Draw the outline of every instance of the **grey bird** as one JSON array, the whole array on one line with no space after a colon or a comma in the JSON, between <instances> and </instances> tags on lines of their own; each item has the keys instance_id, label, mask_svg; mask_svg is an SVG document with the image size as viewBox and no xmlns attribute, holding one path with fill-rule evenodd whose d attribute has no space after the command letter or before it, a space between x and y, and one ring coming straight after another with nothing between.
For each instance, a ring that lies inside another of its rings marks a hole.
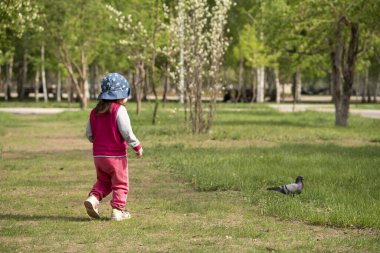
<instances>
[{"instance_id":1,"label":"grey bird","mask_svg":"<svg viewBox=\"0 0 380 253\"><path fill-rule=\"evenodd\" d=\"M267 190L271 190L281 192L281 193L294 196L296 194L300 194L302 191L304 187L304 183L303 182L304 178L302 176L298 176L296 179L295 183L292 183L285 185L274 187L267 188Z\"/></svg>"}]
</instances>

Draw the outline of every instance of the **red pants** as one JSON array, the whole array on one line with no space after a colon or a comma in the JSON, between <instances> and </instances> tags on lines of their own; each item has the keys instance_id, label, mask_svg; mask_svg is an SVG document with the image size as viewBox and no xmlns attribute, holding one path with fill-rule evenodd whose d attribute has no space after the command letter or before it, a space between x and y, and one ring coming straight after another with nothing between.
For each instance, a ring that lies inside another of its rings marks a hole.
<instances>
[{"instance_id":1,"label":"red pants","mask_svg":"<svg viewBox=\"0 0 380 253\"><path fill-rule=\"evenodd\" d=\"M127 158L125 157L116 158L100 157L94 157L94 163L96 168L97 176L97 181L94 185L90 193L96 197L100 201L109 194L113 191L113 195L110 203L113 209L124 210L126 203L127 196L129 189L128 166Z\"/></svg>"}]
</instances>

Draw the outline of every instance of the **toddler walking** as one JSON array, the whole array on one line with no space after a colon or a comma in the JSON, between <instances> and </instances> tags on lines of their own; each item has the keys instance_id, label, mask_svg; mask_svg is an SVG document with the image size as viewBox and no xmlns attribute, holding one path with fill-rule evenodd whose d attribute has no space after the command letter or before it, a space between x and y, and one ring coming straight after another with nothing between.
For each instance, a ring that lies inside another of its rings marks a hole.
<instances>
[{"instance_id":1,"label":"toddler walking","mask_svg":"<svg viewBox=\"0 0 380 253\"><path fill-rule=\"evenodd\" d=\"M91 111L89 120L86 129L86 135L89 141L93 143L93 152L94 162L96 170L97 180L84 203L88 215L93 218L99 219L99 204L102 199L112 192L112 198L110 203L112 207L111 219L118 220L123 220L131 218L130 212L125 211L126 202L129 186L127 152L128 145L133 148L137 156L142 156L143 150L139 141L133 133L129 117L126 108L123 106L127 101L131 90L125 77L117 73L110 73L103 78L101 85L101 92L98 98L99 101L95 108Z\"/></svg>"}]
</instances>

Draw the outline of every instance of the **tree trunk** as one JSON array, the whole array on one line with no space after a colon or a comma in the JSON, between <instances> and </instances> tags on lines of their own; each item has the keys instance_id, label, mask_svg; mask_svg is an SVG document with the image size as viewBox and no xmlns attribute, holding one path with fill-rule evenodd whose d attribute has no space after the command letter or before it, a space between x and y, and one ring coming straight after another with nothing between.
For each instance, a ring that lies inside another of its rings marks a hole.
<instances>
[{"instance_id":1,"label":"tree trunk","mask_svg":"<svg viewBox=\"0 0 380 253\"><path fill-rule=\"evenodd\" d=\"M196 134L201 133L206 129L205 120L203 119L202 96L202 89L201 74L200 76L201 71L200 66L195 66L197 67L192 74L189 81L186 82L188 94L189 108L190 115L189 116L189 122L191 126L192 133Z\"/></svg>"},{"instance_id":2,"label":"tree trunk","mask_svg":"<svg viewBox=\"0 0 380 253\"><path fill-rule=\"evenodd\" d=\"M293 101L296 102L300 102L301 100L301 92L302 86L301 77L301 73L298 67L297 70L293 75L293 85L292 89Z\"/></svg>"},{"instance_id":3,"label":"tree trunk","mask_svg":"<svg viewBox=\"0 0 380 253\"><path fill-rule=\"evenodd\" d=\"M169 75L168 77L170 69L169 68L169 63L166 63L165 66L165 72L163 76L163 92L162 97L163 105L165 106L167 99L168 83Z\"/></svg>"},{"instance_id":4,"label":"tree trunk","mask_svg":"<svg viewBox=\"0 0 380 253\"><path fill-rule=\"evenodd\" d=\"M238 85L238 91L235 102L239 102L241 98L243 92L244 74L244 58L241 58L239 62L239 68Z\"/></svg>"},{"instance_id":5,"label":"tree trunk","mask_svg":"<svg viewBox=\"0 0 380 253\"><path fill-rule=\"evenodd\" d=\"M280 103L281 97L281 90L279 78L279 69L280 68L276 67L274 69L275 82L276 96L276 103Z\"/></svg>"},{"instance_id":6,"label":"tree trunk","mask_svg":"<svg viewBox=\"0 0 380 253\"><path fill-rule=\"evenodd\" d=\"M145 69L144 65L141 61L136 65L135 70L135 77L136 75L134 82L135 80L135 87L136 105L136 115L139 115L141 111L141 102L142 98L143 88L145 77Z\"/></svg>"},{"instance_id":7,"label":"tree trunk","mask_svg":"<svg viewBox=\"0 0 380 253\"><path fill-rule=\"evenodd\" d=\"M2 67L0 64L0 90L4 91L4 84L2 80Z\"/></svg>"},{"instance_id":8,"label":"tree trunk","mask_svg":"<svg viewBox=\"0 0 380 253\"><path fill-rule=\"evenodd\" d=\"M94 71L94 99L97 99L97 97L101 90L100 85L101 82L99 74L98 64L95 64ZM130 79L127 80L130 82Z\"/></svg>"},{"instance_id":9,"label":"tree trunk","mask_svg":"<svg viewBox=\"0 0 380 253\"><path fill-rule=\"evenodd\" d=\"M358 51L359 37L359 29L358 24L349 22L350 28L350 40L347 53L347 57L343 74L343 89L342 110L342 119L346 119L346 122L341 122L343 126L347 126L347 122L349 113L350 99L352 91L356 69L356 63Z\"/></svg>"},{"instance_id":10,"label":"tree trunk","mask_svg":"<svg viewBox=\"0 0 380 253\"><path fill-rule=\"evenodd\" d=\"M132 100L136 100L136 85L135 87L136 81L136 73L132 72L134 71L129 71L128 74L128 79L130 83L131 87L132 85L131 94L131 98Z\"/></svg>"},{"instance_id":11,"label":"tree trunk","mask_svg":"<svg viewBox=\"0 0 380 253\"><path fill-rule=\"evenodd\" d=\"M302 86L302 74L300 70L297 71L296 86L296 96L297 102L301 102L302 98L301 96Z\"/></svg>"},{"instance_id":12,"label":"tree trunk","mask_svg":"<svg viewBox=\"0 0 380 253\"><path fill-rule=\"evenodd\" d=\"M334 86L334 91L335 113L335 124L343 126L347 124L347 118L345 118L346 115L343 116L342 99L342 81L341 77L342 73L342 63L343 43L342 33L343 27L341 21L338 21L336 29L336 39L334 49L331 53L332 71L332 78Z\"/></svg>"},{"instance_id":13,"label":"tree trunk","mask_svg":"<svg viewBox=\"0 0 380 253\"><path fill-rule=\"evenodd\" d=\"M57 90L56 92L57 96L56 98L57 102L61 102L61 92L62 88L60 87L62 87L61 80L61 72L62 71L58 70L57 86Z\"/></svg>"},{"instance_id":14,"label":"tree trunk","mask_svg":"<svg viewBox=\"0 0 380 253\"><path fill-rule=\"evenodd\" d=\"M152 55L150 70L150 77L152 88L152 90L154 94L155 100L155 104L154 111L152 117L152 124L155 125L157 120L158 110L159 106L159 102L158 95L156 89L156 85L154 77L155 68L156 56L156 34L158 30L158 4L158 0L155 0L155 16L154 27L152 35L153 50Z\"/></svg>"},{"instance_id":15,"label":"tree trunk","mask_svg":"<svg viewBox=\"0 0 380 253\"><path fill-rule=\"evenodd\" d=\"M264 66L259 66L257 69L257 103L261 103L264 102L265 83L265 70Z\"/></svg>"},{"instance_id":16,"label":"tree trunk","mask_svg":"<svg viewBox=\"0 0 380 253\"><path fill-rule=\"evenodd\" d=\"M257 79L258 81L257 75L254 74L258 72L253 68L251 70L251 75L252 81L251 86L252 84L252 94L251 103L255 102L256 98L256 93Z\"/></svg>"},{"instance_id":17,"label":"tree trunk","mask_svg":"<svg viewBox=\"0 0 380 253\"><path fill-rule=\"evenodd\" d=\"M37 67L35 78L35 83L34 87L35 95L35 102L37 103L39 100L39 83L40 75L39 77L40 73L38 68Z\"/></svg>"},{"instance_id":18,"label":"tree trunk","mask_svg":"<svg viewBox=\"0 0 380 253\"><path fill-rule=\"evenodd\" d=\"M371 101L371 85L369 81L369 75L368 71L369 73L368 68L365 73L365 81L367 89L367 102L370 103Z\"/></svg>"},{"instance_id":19,"label":"tree trunk","mask_svg":"<svg viewBox=\"0 0 380 253\"><path fill-rule=\"evenodd\" d=\"M84 91L83 95L84 95L83 97L79 97L80 107L82 110L87 109L88 103L89 87L87 79L83 80L82 78L81 80L80 87L83 87Z\"/></svg>"},{"instance_id":20,"label":"tree trunk","mask_svg":"<svg viewBox=\"0 0 380 253\"><path fill-rule=\"evenodd\" d=\"M333 72L336 101L335 100L336 118L335 123L339 126L347 126L348 123L350 100L356 69L356 63L358 51L359 33L358 24L352 22L345 17L343 17L338 22L336 28L336 42L334 46L334 49L331 55ZM343 34L344 26L342 25L347 25L350 29L350 39L347 51L346 49ZM342 57L344 51L345 53L344 58ZM343 74L343 80L340 78Z\"/></svg>"},{"instance_id":21,"label":"tree trunk","mask_svg":"<svg viewBox=\"0 0 380 253\"><path fill-rule=\"evenodd\" d=\"M6 101L11 98L12 81L13 75L13 60L14 62L13 54L8 64L6 65L7 67L6 81L5 86L4 92L5 98Z\"/></svg>"},{"instance_id":22,"label":"tree trunk","mask_svg":"<svg viewBox=\"0 0 380 253\"><path fill-rule=\"evenodd\" d=\"M45 64L45 47L43 44L41 47L41 76L43 92L44 102L47 103L48 101L48 94L46 81Z\"/></svg>"},{"instance_id":23,"label":"tree trunk","mask_svg":"<svg viewBox=\"0 0 380 253\"><path fill-rule=\"evenodd\" d=\"M185 57L184 52L184 20L182 17L179 31L180 45L179 74L179 88L178 86L179 94L179 103L184 104L185 110L185 124L187 124L186 107L184 99L185 99L185 76L184 61ZM185 15L184 14L181 9L179 11L181 15ZM190 109L191 111L191 106Z\"/></svg>"},{"instance_id":24,"label":"tree trunk","mask_svg":"<svg viewBox=\"0 0 380 253\"><path fill-rule=\"evenodd\" d=\"M210 95L209 93L210 100L208 105L208 109L207 120L205 123L205 125L202 130L202 131L207 132L211 130L213 123L215 115L215 109L216 99L218 92L216 85L217 80L219 80L219 68L215 68L214 70L216 70L214 74L210 76L209 85L209 89Z\"/></svg>"},{"instance_id":25,"label":"tree trunk","mask_svg":"<svg viewBox=\"0 0 380 253\"><path fill-rule=\"evenodd\" d=\"M148 89L148 88L151 84L151 82L150 75L148 74L146 74L144 78L143 85L142 101L147 101ZM146 67L145 72L147 73L148 71L148 73L151 71Z\"/></svg>"},{"instance_id":26,"label":"tree trunk","mask_svg":"<svg viewBox=\"0 0 380 253\"><path fill-rule=\"evenodd\" d=\"M86 56L83 48L81 48L81 64L82 70L80 73L80 77L81 81L83 84L83 93L84 96L80 99L82 100L81 103L84 106L80 108L82 109L87 109L88 100L90 96L90 92L89 88L88 77L89 67L87 62L87 58Z\"/></svg>"},{"instance_id":27,"label":"tree trunk","mask_svg":"<svg viewBox=\"0 0 380 253\"><path fill-rule=\"evenodd\" d=\"M155 125L156 123L158 111L159 105L159 101L157 100L155 100L155 104L153 113L152 118L152 124Z\"/></svg>"},{"instance_id":28,"label":"tree trunk","mask_svg":"<svg viewBox=\"0 0 380 253\"><path fill-rule=\"evenodd\" d=\"M153 57L152 64L151 63L151 68L149 68L151 79L150 77L152 88L152 89L155 99L155 104L154 111L152 117L152 124L155 125L156 123L158 111L159 103L158 95L156 89L156 85L154 79L154 73L155 57Z\"/></svg>"},{"instance_id":29,"label":"tree trunk","mask_svg":"<svg viewBox=\"0 0 380 253\"><path fill-rule=\"evenodd\" d=\"M367 102L366 100L368 89L368 74L366 69L366 74L365 72L364 77L362 76L361 80L362 88L361 86L362 93L362 97L361 101L362 103L366 103Z\"/></svg>"},{"instance_id":30,"label":"tree trunk","mask_svg":"<svg viewBox=\"0 0 380 253\"><path fill-rule=\"evenodd\" d=\"M89 81L90 85L89 91L90 89L90 94L89 98L92 99L96 99L96 95L97 93L96 89L97 83L97 63L96 61L91 65L90 70L90 79L89 77L90 83Z\"/></svg>"},{"instance_id":31,"label":"tree trunk","mask_svg":"<svg viewBox=\"0 0 380 253\"><path fill-rule=\"evenodd\" d=\"M361 94L361 87L360 76L358 75L356 75L354 81L353 89L355 92L356 97L356 101L359 101L359 97Z\"/></svg>"},{"instance_id":32,"label":"tree trunk","mask_svg":"<svg viewBox=\"0 0 380 253\"><path fill-rule=\"evenodd\" d=\"M71 78L67 77L69 78L66 78L67 95L67 102L70 104L72 102L73 98L73 90L72 85Z\"/></svg>"},{"instance_id":33,"label":"tree trunk","mask_svg":"<svg viewBox=\"0 0 380 253\"><path fill-rule=\"evenodd\" d=\"M70 57L66 47L62 44L59 49L60 56L68 72L75 89L77 97L80 103L80 108L83 110L87 108L89 93L89 86L87 80L88 74L88 70L87 59L83 48L80 49L81 54L80 57L80 65L75 64ZM80 76L77 78L77 72ZM75 67L76 73L73 71Z\"/></svg>"},{"instance_id":34,"label":"tree trunk","mask_svg":"<svg viewBox=\"0 0 380 253\"><path fill-rule=\"evenodd\" d=\"M22 75L22 81L19 86L18 89L18 96L20 100L23 100L25 97L25 86L27 82L28 63L28 57L27 59L28 54L28 50L26 49L25 48L23 55Z\"/></svg>"},{"instance_id":35,"label":"tree trunk","mask_svg":"<svg viewBox=\"0 0 380 253\"><path fill-rule=\"evenodd\" d=\"M377 98L379 90L380 84L380 72L378 75L377 82L375 88L374 96L374 100L375 104L377 102Z\"/></svg>"},{"instance_id":36,"label":"tree trunk","mask_svg":"<svg viewBox=\"0 0 380 253\"><path fill-rule=\"evenodd\" d=\"M335 105L335 94L334 89L333 74L331 73L329 73L329 92L331 96L331 100Z\"/></svg>"},{"instance_id":37,"label":"tree trunk","mask_svg":"<svg viewBox=\"0 0 380 253\"><path fill-rule=\"evenodd\" d=\"M374 95L374 101L376 104L380 85L380 73L379 71L378 76L377 83L376 83ZM374 47L374 51L376 59L379 65L380 65L380 54L377 47Z\"/></svg>"},{"instance_id":38,"label":"tree trunk","mask_svg":"<svg viewBox=\"0 0 380 253\"><path fill-rule=\"evenodd\" d=\"M83 82L83 86L85 91L85 95L84 99L86 100L86 105L88 101L90 96L90 85L88 79L89 78L84 78L86 79L82 80Z\"/></svg>"},{"instance_id":39,"label":"tree trunk","mask_svg":"<svg viewBox=\"0 0 380 253\"><path fill-rule=\"evenodd\" d=\"M215 72L211 77L210 80L210 99L208 107L208 111L207 124L205 127L205 132L206 132L210 131L215 117L216 109L215 110L216 101L218 93L218 89L216 86L220 76L220 72L219 63L218 66L214 68ZM243 100L245 103L246 99L245 88L244 81L243 83Z\"/></svg>"},{"instance_id":40,"label":"tree trunk","mask_svg":"<svg viewBox=\"0 0 380 253\"><path fill-rule=\"evenodd\" d=\"M198 74L196 79L196 89L195 98L196 96L195 105L195 114L196 118L194 128L195 129L194 133L202 133L205 126L204 123L203 115L202 98L202 84L200 79L199 78L199 74Z\"/></svg>"}]
</instances>

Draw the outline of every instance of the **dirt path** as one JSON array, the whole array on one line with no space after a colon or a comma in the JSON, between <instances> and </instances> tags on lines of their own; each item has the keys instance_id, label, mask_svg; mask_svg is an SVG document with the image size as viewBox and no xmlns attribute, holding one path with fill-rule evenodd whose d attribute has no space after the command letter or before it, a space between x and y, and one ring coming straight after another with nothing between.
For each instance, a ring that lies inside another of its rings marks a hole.
<instances>
[{"instance_id":1,"label":"dirt path","mask_svg":"<svg viewBox=\"0 0 380 253\"><path fill-rule=\"evenodd\" d=\"M330 105L324 105L302 104L298 104L293 108L293 104L269 104L269 106L282 112L304 111L308 110L312 110L324 112L328 112L332 113L336 110ZM26 114L24 115L33 114L54 114L61 113L65 111L79 111L79 109L73 108L0 108L0 112L6 112L16 114ZM363 117L380 119L380 110L370 109L350 109L350 113L357 114ZM236 109L236 111L240 111L245 109Z\"/></svg>"},{"instance_id":2,"label":"dirt path","mask_svg":"<svg viewBox=\"0 0 380 253\"><path fill-rule=\"evenodd\" d=\"M335 111L334 107L331 105L324 105L302 104L297 104L294 106L291 104L277 104L273 105L274 104L270 105L269 106L282 112L304 111L311 110L323 112L327 112L334 113ZM380 119L380 110L370 109L350 109L350 113L359 115L363 117Z\"/></svg>"},{"instance_id":3,"label":"dirt path","mask_svg":"<svg viewBox=\"0 0 380 253\"><path fill-rule=\"evenodd\" d=\"M0 112L6 112L16 114L22 114L26 115L35 114L54 114L61 113L65 111L79 111L79 109L69 108L31 108L21 107L19 108L0 108Z\"/></svg>"},{"instance_id":4,"label":"dirt path","mask_svg":"<svg viewBox=\"0 0 380 253\"><path fill-rule=\"evenodd\" d=\"M324 105L302 104L297 104L294 108L292 104L279 104L277 105L269 105L269 106L282 112L304 111L311 110L323 112L331 112L331 113L335 112L333 106L329 105ZM29 108L22 107L18 108L0 108L0 112L6 112L16 114L54 114L61 113L65 111L79 111L79 109L73 108ZM368 109L350 109L350 113L357 114L363 117L370 118L380 119L380 110ZM240 110L242 109L237 109Z\"/></svg>"}]
</instances>

